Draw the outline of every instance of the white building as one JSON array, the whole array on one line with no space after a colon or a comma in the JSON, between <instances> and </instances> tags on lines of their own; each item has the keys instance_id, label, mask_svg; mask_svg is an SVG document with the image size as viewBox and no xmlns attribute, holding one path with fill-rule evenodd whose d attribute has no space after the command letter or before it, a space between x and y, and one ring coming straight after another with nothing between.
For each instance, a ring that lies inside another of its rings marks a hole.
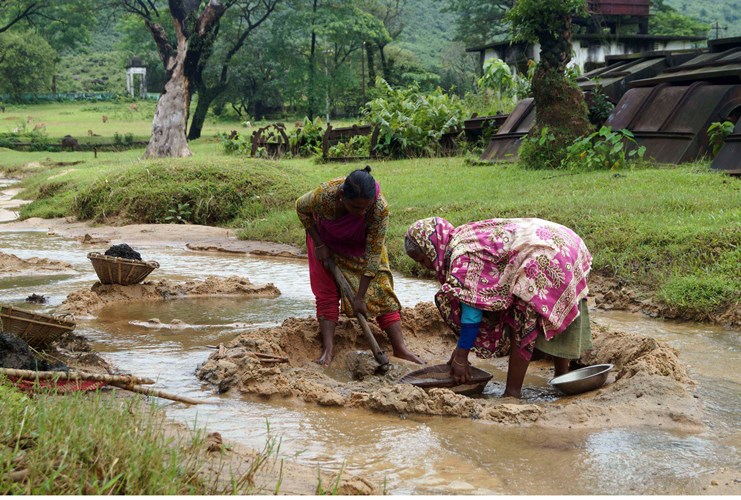
<instances>
[{"instance_id":1,"label":"white building","mask_svg":"<svg viewBox=\"0 0 741 500\"><path fill-rule=\"evenodd\" d=\"M606 56L661 51L692 49L705 45L706 38L690 36L662 36L642 34L610 35L585 33L574 35L572 41L572 59L569 66L578 66L581 74L604 65ZM522 42L514 43L507 41L493 43L482 47L467 48L466 52L479 52L481 68L486 60L497 57L522 72L525 71L527 60L531 59L537 62L540 58L540 44L529 44Z\"/></svg>"}]
</instances>

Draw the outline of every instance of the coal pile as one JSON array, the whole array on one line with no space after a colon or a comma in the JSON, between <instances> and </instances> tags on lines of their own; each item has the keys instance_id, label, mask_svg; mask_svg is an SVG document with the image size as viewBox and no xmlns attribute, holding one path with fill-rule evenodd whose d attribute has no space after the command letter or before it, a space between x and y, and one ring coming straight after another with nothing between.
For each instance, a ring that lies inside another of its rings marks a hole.
<instances>
[{"instance_id":1,"label":"coal pile","mask_svg":"<svg viewBox=\"0 0 741 500\"><path fill-rule=\"evenodd\" d=\"M25 370L42 371L68 371L68 367L63 364L51 364L44 360L36 357L29 347L27 343L14 334L6 333L0 333L0 367Z\"/></svg>"},{"instance_id":2,"label":"coal pile","mask_svg":"<svg viewBox=\"0 0 741 500\"><path fill-rule=\"evenodd\" d=\"M141 261L142 259L140 254L134 250L127 244L123 243L124 244L115 245L111 246L105 253L106 256L116 257Z\"/></svg>"}]
</instances>

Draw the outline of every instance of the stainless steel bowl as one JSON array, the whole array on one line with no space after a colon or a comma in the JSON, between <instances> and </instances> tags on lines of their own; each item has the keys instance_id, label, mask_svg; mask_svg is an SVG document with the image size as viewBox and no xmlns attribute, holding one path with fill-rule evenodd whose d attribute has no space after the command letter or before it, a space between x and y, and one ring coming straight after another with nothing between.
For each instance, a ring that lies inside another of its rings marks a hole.
<instances>
[{"instance_id":1,"label":"stainless steel bowl","mask_svg":"<svg viewBox=\"0 0 741 500\"><path fill-rule=\"evenodd\" d=\"M601 364L590 366L575 370L563 375L551 379L549 383L564 393L570 395L578 394L596 389L602 386L607 379L609 373L615 365L612 364Z\"/></svg>"}]
</instances>

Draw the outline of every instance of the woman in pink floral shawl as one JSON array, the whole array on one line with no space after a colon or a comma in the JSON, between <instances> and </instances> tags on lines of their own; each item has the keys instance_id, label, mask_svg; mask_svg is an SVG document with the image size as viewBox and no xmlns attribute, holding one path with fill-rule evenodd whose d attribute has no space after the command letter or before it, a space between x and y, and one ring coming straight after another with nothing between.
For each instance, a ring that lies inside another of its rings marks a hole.
<instances>
[{"instance_id":1,"label":"woman in pink floral shawl","mask_svg":"<svg viewBox=\"0 0 741 500\"><path fill-rule=\"evenodd\" d=\"M519 397L527 368L535 348L553 356L556 376L568 372L569 359L579 358L581 352L592 346L586 301L588 293L587 280L592 258L582 239L568 228L542 219L489 219L454 227L445 219L434 217L416 221L408 230L405 240L405 250L411 258L435 272L441 287L434 299L443 318L460 337L449 362L454 380L467 383L470 379L468 354L471 349L480 357L502 356L509 352L509 367L504 395ZM506 328L512 335L504 335Z\"/></svg>"}]
</instances>

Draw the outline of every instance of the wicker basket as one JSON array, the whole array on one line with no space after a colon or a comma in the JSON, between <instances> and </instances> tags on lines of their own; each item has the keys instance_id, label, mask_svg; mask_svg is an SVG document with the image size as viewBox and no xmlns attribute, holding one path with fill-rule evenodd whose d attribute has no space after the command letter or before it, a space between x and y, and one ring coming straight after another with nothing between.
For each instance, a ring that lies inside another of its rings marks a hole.
<instances>
[{"instance_id":1,"label":"wicker basket","mask_svg":"<svg viewBox=\"0 0 741 500\"><path fill-rule=\"evenodd\" d=\"M94 268L99 279L102 284L111 284L130 285L139 283L145 279L153 270L159 268L159 264L155 261L142 261L117 257L108 256L95 252L91 252L87 256L91 261Z\"/></svg>"},{"instance_id":2,"label":"wicker basket","mask_svg":"<svg viewBox=\"0 0 741 500\"><path fill-rule=\"evenodd\" d=\"M72 331L75 327L75 322L58 317L17 309L11 306L0 306L0 326L3 332L15 334L30 346L36 348L42 348L47 346L66 332Z\"/></svg>"}]
</instances>

